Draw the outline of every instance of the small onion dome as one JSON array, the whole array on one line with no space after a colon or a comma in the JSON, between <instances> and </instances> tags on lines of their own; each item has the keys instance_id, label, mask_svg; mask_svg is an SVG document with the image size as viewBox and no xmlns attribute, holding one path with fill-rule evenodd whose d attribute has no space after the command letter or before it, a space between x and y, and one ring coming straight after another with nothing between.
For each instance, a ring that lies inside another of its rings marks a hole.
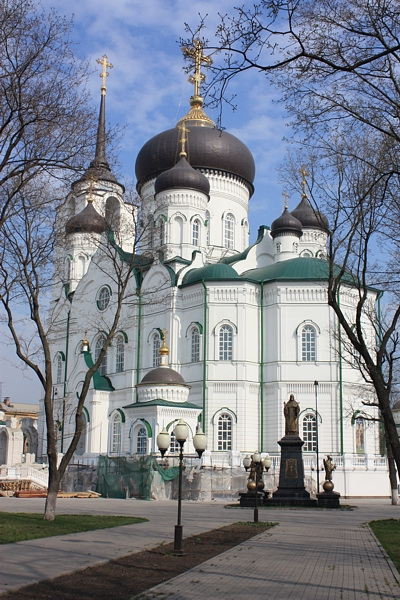
<instances>
[{"instance_id":1,"label":"small onion dome","mask_svg":"<svg viewBox=\"0 0 400 600\"><path fill-rule=\"evenodd\" d=\"M84 234L91 233L101 234L105 231L107 226L106 221L94 208L92 202L89 202L85 208L78 214L71 217L67 222L65 228L66 235L78 233Z\"/></svg>"},{"instance_id":2,"label":"small onion dome","mask_svg":"<svg viewBox=\"0 0 400 600\"><path fill-rule=\"evenodd\" d=\"M170 384L179 385L186 385L186 383L182 376L175 370L165 366L161 366L152 370L145 375L142 379L140 385L161 384L166 385Z\"/></svg>"},{"instance_id":3,"label":"small onion dome","mask_svg":"<svg viewBox=\"0 0 400 600\"><path fill-rule=\"evenodd\" d=\"M187 147L188 160L193 169L200 170L212 170L236 176L245 181L252 195L253 192L253 184L255 173L255 165L253 157L246 145L237 138L225 131L221 131L212 124L201 120L187 120L190 131ZM180 131L175 127L155 136L145 143L139 152L136 161L135 168L138 193L146 182L156 177L161 173L170 169L177 163L181 146L179 139Z\"/></svg>"},{"instance_id":4,"label":"small onion dome","mask_svg":"<svg viewBox=\"0 0 400 600\"><path fill-rule=\"evenodd\" d=\"M329 224L328 220L325 215L314 209L307 198L303 197L301 201L291 214L298 219L303 227L318 229L325 231L329 231Z\"/></svg>"},{"instance_id":5,"label":"small onion dome","mask_svg":"<svg viewBox=\"0 0 400 600\"><path fill-rule=\"evenodd\" d=\"M285 207L283 212L280 217L273 221L271 228L271 236L274 238L281 234L290 233L300 238L302 234L302 224L299 219L294 216L289 212L287 207Z\"/></svg>"},{"instance_id":6,"label":"small onion dome","mask_svg":"<svg viewBox=\"0 0 400 600\"><path fill-rule=\"evenodd\" d=\"M222 263L217 263L213 264L210 264L200 268L192 269L185 274L183 278L182 285L191 284L205 280L228 280L239 279L238 273L229 265Z\"/></svg>"},{"instance_id":7,"label":"small onion dome","mask_svg":"<svg viewBox=\"0 0 400 600\"><path fill-rule=\"evenodd\" d=\"M183 155L178 162L170 169L160 174L155 181L155 194L168 190L180 188L178 189L190 189L199 191L209 196L210 188L209 180L199 171L197 171L191 167Z\"/></svg>"}]
</instances>

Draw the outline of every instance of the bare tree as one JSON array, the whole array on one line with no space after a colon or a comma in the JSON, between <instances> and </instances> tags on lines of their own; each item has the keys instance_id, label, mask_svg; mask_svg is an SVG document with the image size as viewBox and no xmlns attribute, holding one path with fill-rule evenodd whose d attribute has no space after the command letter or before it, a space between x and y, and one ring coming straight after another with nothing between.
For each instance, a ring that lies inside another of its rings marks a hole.
<instances>
[{"instance_id":1,"label":"bare tree","mask_svg":"<svg viewBox=\"0 0 400 600\"><path fill-rule=\"evenodd\" d=\"M85 90L89 67L75 56L69 34L73 23L58 15L54 10L44 11L36 1L18 0L0 0L0 230L7 218L16 214L19 195L31 180L40 175L51 175L63 180L82 169L87 160L89 149L92 153L96 120L88 103L89 97ZM42 202L53 202L50 198L42 198Z\"/></svg>"},{"instance_id":2,"label":"bare tree","mask_svg":"<svg viewBox=\"0 0 400 600\"><path fill-rule=\"evenodd\" d=\"M230 80L253 68L279 86L286 107L293 120L294 139L304 150L311 175L309 194L314 207L327 212L330 220L328 301L337 317L343 336L361 358L364 373L373 386L394 459L400 473L400 444L390 406L394 371L399 357L398 334L400 311L398 282L400 241L398 234L399 206L399 177L400 103L399 99L400 35L400 14L397 0L292 0L265 0L248 6L243 5L222 16L216 33L217 45L205 44L209 51L214 49L213 77L207 93L213 102L234 101L228 94ZM349 284L349 276L354 292L354 309L350 315L341 305L341 295ZM196 29L186 26L191 38L201 35L207 20L202 18ZM366 317L375 333L373 342L364 335ZM386 319L377 313L383 301L386 307ZM387 291L384 301L380 299L379 289Z\"/></svg>"},{"instance_id":3,"label":"bare tree","mask_svg":"<svg viewBox=\"0 0 400 600\"><path fill-rule=\"evenodd\" d=\"M56 237L56 217L52 206L42 203L42 195L50 192L42 179L36 179L27 184L15 200L16 215L6 220L0 233L1 262L0 267L0 300L4 310L8 327L18 356L38 377L43 388L49 471L49 483L44 518L51 521L55 518L56 502L61 480L78 444L83 428L82 411L94 375L100 366L117 330L121 325L121 314L124 309L126 314L134 313L138 300L138 284L136 279L142 270L152 262L151 256L146 259L138 257L136 250L141 238L137 224L138 207L133 204L128 205L132 219L129 233L137 231L130 253L123 251L109 228L100 238L93 238L91 244L98 244L91 262L104 273L113 288L113 308L104 327L107 331L100 351L91 365L87 367L81 389L72 409L75 424L59 464L56 427L58 402L54 395L55 377L52 344L59 333L59 310L51 307L51 288L58 285L62 290L63 280L58 262L54 262L56 247L64 242Z\"/></svg>"}]
</instances>

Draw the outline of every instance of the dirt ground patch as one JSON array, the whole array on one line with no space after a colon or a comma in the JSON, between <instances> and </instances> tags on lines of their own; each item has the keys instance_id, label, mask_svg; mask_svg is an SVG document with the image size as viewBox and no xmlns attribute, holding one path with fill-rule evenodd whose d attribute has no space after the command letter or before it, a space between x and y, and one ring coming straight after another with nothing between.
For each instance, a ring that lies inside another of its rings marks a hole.
<instances>
[{"instance_id":1,"label":"dirt ground patch","mask_svg":"<svg viewBox=\"0 0 400 600\"><path fill-rule=\"evenodd\" d=\"M159 545L155 548L126 556L95 567L90 567L72 574L34 584L0 596L1 600L84 600L126 600L158 584L168 580L268 529L272 525L267 523L250 523L236 523L184 539L182 544L183 556L176 556L173 551L173 543Z\"/></svg>"}]
</instances>

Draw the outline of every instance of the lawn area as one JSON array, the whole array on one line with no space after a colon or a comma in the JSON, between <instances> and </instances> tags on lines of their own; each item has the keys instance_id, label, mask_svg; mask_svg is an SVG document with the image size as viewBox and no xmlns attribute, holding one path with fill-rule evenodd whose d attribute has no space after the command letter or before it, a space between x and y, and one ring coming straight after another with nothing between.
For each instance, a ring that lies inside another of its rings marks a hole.
<instances>
[{"instance_id":1,"label":"lawn area","mask_svg":"<svg viewBox=\"0 0 400 600\"><path fill-rule=\"evenodd\" d=\"M400 520L392 519L385 520L373 521L369 523L369 525L383 547L395 565L398 571L400 572Z\"/></svg>"},{"instance_id":2,"label":"lawn area","mask_svg":"<svg viewBox=\"0 0 400 600\"><path fill-rule=\"evenodd\" d=\"M58 515L54 521L45 521L42 514L0 512L0 544L6 544L21 541L88 531L108 528L139 523L148 521L144 518L130 517L124 516L65 514Z\"/></svg>"}]
</instances>

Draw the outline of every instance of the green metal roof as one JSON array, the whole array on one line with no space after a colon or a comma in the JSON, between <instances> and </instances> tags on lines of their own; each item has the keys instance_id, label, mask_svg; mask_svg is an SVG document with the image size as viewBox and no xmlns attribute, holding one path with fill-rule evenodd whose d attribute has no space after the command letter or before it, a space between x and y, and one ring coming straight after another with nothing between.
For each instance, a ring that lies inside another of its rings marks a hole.
<instances>
[{"instance_id":1,"label":"green metal roof","mask_svg":"<svg viewBox=\"0 0 400 600\"><path fill-rule=\"evenodd\" d=\"M243 273L241 277L259 282L278 281L326 281L329 276L329 262L323 259L308 257L298 257L296 258L282 261L268 266L250 270ZM356 284L356 278L347 272L343 276L342 281L351 284ZM339 275L339 267L334 266L334 275Z\"/></svg>"},{"instance_id":2,"label":"green metal roof","mask_svg":"<svg viewBox=\"0 0 400 600\"><path fill-rule=\"evenodd\" d=\"M123 407L124 409L133 408L140 408L142 409L149 406L160 406L180 408L184 408L201 410L200 406L187 402L178 402L180 403L165 400L160 398L145 402L137 402Z\"/></svg>"},{"instance_id":3,"label":"green metal roof","mask_svg":"<svg viewBox=\"0 0 400 600\"><path fill-rule=\"evenodd\" d=\"M182 285L187 285L199 282L203 280L227 280L240 279L238 273L229 265L222 263L214 263L216 264L211 264L195 269L188 271L183 278Z\"/></svg>"}]
</instances>

